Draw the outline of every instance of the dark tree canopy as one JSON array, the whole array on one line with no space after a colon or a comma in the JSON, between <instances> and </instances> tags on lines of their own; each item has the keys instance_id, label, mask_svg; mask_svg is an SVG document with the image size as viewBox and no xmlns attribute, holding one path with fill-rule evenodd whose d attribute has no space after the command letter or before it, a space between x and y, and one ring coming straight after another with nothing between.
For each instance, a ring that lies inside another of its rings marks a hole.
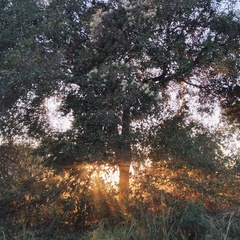
<instances>
[{"instance_id":1,"label":"dark tree canopy","mask_svg":"<svg viewBox=\"0 0 240 240\"><path fill-rule=\"evenodd\" d=\"M221 162L221 153L220 146L218 143L217 136L216 134L212 134L201 126L193 123L184 126L184 117L185 116L181 115L165 121L160 125L156 129L156 136L151 143L151 151L150 155L154 160L159 161L159 158L168 162L168 165L171 165L176 168L184 166L191 169L197 168L202 168L209 172L216 171L221 167L224 162Z\"/></svg>"},{"instance_id":2,"label":"dark tree canopy","mask_svg":"<svg viewBox=\"0 0 240 240\"><path fill-rule=\"evenodd\" d=\"M142 140L141 129L136 130L132 124L157 114L168 103L164 95L166 87L173 82L190 85L200 89L199 94L205 98L218 96L228 102L230 89L239 88L239 41L240 23L233 11L223 12L219 11L220 1L201 0L163 1L154 0L138 1L71 1L65 0L53 1L43 4L33 0L11 1L1 1L0 70L1 91L0 100L2 122L17 101L23 101L22 123L33 136L42 136L43 144L51 153L45 153L53 159L62 159L59 154L66 160L72 158L79 161L87 160L112 159L129 162L132 157L131 147ZM39 124L44 99L57 93L64 100L61 109L64 113L72 112L74 118L72 127L68 132L51 134L47 132L45 124Z\"/></svg>"}]
</instances>

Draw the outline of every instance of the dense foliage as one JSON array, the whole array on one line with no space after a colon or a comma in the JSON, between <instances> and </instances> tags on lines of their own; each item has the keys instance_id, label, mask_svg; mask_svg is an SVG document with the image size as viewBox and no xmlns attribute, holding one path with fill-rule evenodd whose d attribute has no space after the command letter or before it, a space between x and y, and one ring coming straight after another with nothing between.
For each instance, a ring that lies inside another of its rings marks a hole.
<instances>
[{"instance_id":1,"label":"dense foliage","mask_svg":"<svg viewBox=\"0 0 240 240\"><path fill-rule=\"evenodd\" d=\"M0 157L0 238L17 238L16 233L29 229L34 233L19 238L44 239L71 233L77 238L92 225L106 221L84 238L101 239L112 238L120 223L118 237L125 239L228 239L239 239L239 213L236 206L239 202L239 148L232 144L238 141L240 85L239 81L240 31L239 10L236 1L206 0L146 0L142 1L130 0L97 1L79 0L51 0L47 1L33 0L0 0L0 126L1 134ZM102 163L108 166L119 170L119 196L116 188L103 191L107 185L99 170ZM57 121L60 115L70 117L71 125L68 129L52 127L51 121ZM47 105L53 97L60 102L57 117L49 116ZM220 128L207 128L203 121L219 111L218 121ZM151 167L141 167L146 160L151 160ZM130 174L130 165L136 171ZM220 211L218 215L213 210Z\"/></svg>"},{"instance_id":2,"label":"dense foliage","mask_svg":"<svg viewBox=\"0 0 240 240\"><path fill-rule=\"evenodd\" d=\"M3 1L1 11L1 107L2 119L4 123L12 117L9 111L18 100L22 102L16 106L23 108L18 118L31 135L44 137L48 135L47 125L43 123L41 107L45 99L56 94L60 94L63 101L62 110L66 113L71 111L74 117L71 133L62 137L71 143L70 154L78 157L80 161L94 159L107 159L114 156L122 160L131 158L131 146L138 141L139 136L134 130L131 124L139 120L143 120L159 111L168 103L164 96L165 87L172 82L184 83L198 87L201 91L197 94L208 96L225 96L237 86L239 66L239 22L233 11L227 12L221 12L217 7L221 5L216 1L173 1L169 2L161 1L121 1L99 2L92 3L87 1L50 1L46 4L42 4L37 1L26 0L22 1ZM9 128L3 124L2 130ZM231 97L237 99L237 93ZM61 147L58 152L62 152Z\"/></svg>"}]
</instances>

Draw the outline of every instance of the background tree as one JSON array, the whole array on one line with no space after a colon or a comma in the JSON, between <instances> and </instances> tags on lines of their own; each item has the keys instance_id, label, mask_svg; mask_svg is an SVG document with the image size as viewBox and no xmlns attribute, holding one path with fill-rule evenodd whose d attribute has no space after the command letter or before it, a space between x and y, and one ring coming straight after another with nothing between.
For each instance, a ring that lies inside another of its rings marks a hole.
<instances>
[{"instance_id":1,"label":"background tree","mask_svg":"<svg viewBox=\"0 0 240 240\"><path fill-rule=\"evenodd\" d=\"M164 121L161 125L157 126L155 130L155 136L151 144L151 151L150 156L156 161L163 160L169 162L168 164L175 168L182 167L184 166L189 169L204 169L204 172L218 172L221 168L224 172L224 161L222 157L221 158L222 152L220 146L220 137L218 137L216 133L212 134L206 129L205 130L202 126L192 122L186 125L184 122L184 115L179 115L181 116L176 116L172 119L168 119Z\"/></svg>"},{"instance_id":2,"label":"background tree","mask_svg":"<svg viewBox=\"0 0 240 240\"><path fill-rule=\"evenodd\" d=\"M37 1L33 0L15 1L7 1L1 1L0 38L0 51L1 55L0 64L0 106L1 132L5 135L9 134L8 120L15 123L15 135L17 131L17 121L20 127L18 130L21 132L23 125L30 129L29 134L34 129L38 131L41 129L39 120L42 104L46 96L50 95L58 88L52 80L57 77L60 71L52 71L60 64L57 60L59 58L57 53L53 54L48 46L43 33L46 29L45 20L44 6ZM12 125L11 130L14 130Z\"/></svg>"}]
</instances>

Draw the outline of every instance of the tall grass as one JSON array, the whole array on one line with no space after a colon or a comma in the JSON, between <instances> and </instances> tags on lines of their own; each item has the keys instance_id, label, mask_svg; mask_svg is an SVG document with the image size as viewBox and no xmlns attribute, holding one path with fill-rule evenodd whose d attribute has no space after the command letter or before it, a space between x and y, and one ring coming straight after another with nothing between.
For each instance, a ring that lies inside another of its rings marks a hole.
<instances>
[{"instance_id":1,"label":"tall grass","mask_svg":"<svg viewBox=\"0 0 240 240\"><path fill-rule=\"evenodd\" d=\"M43 167L35 167L33 173L33 163L29 162L30 166L16 169L15 175L1 178L0 193L0 240L100 240L192 240L240 240L240 213L238 193L239 183L236 179L229 195L227 188L219 177L215 179L211 178L212 183L208 185L208 189L203 188L208 182L203 173L198 172L194 175L185 179L183 173L177 174L172 174L169 169L162 168L163 173L159 170L143 174L132 181L134 187L128 198L124 199L118 197L116 190L106 189L106 184L103 180L98 178L94 184L90 183L88 173L83 177L82 169L67 169L59 171L50 170Z\"/></svg>"},{"instance_id":2,"label":"tall grass","mask_svg":"<svg viewBox=\"0 0 240 240\"><path fill-rule=\"evenodd\" d=\"M194 240L236 240L240 239L240 220L238 212L223 212L216 215L212 215L200 207L189 202L187 202L185 208L177 210L170 208L164 209L161 216L155 216L147 212L143 219L128 218L125 221L114 226L109 225L109 223L103 220L95 228L84 235L81 239L86 240L154 240Z\"/></svg>"}]
</instances>

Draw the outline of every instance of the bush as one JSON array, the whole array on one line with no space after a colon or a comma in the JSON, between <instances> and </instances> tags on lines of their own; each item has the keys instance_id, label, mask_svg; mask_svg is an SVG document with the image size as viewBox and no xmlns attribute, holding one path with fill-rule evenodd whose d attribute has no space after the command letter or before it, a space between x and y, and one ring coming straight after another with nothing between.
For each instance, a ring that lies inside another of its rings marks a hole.
<instances>
[{"instance_id":1,"label":"bush","mask_svg":"<svg viewBox=\"0 0 240 240\"><path fill-rule=\"evenodd\" d=\"M34 176L28 178L22 174L18 175L22 177L14 181L12 177L4 178L5 187L0 189L0 225L4 230L5 235L12 239L14 235L24 230L22 229L28 229L34 232L36 236L41 236L56 235L76 231L82 231L92 221L93 215L93 204L92 191L87 187L85 182L82 179L79 171L67 170L57 173L55 171L41 168L41 171L35 173ZM18 171L22 171L20 168Z\"/></svg>"},{"instance_id":2,"label":"bush","mask_svg":"<svg viewBox=\"0 0 240 240\"><path fill-rule=\"evenodd\" d=\"M234 240L240 239L240 213L238 209L239 203L237 196L240 180L232 176L220 175L209 175L203 171L184 168L174 169L163 163L154 163L153 168L135 174L135 178L131 178L133 188L128 197L121 199L115 189L108 189L100 174L95 176L95 180L91 177L96 169L88 170L86 166L74 166L66 168L54 169L43 167L38 159L29 157L14 169L14 174L8 174L1 177L0 194L0 240L13 239L39 240L48 239L56 240L99 239L117 239L146 240L150 239L179 240L193 239L200 240L222 239Z\"/></svg>"}]
</instances>

